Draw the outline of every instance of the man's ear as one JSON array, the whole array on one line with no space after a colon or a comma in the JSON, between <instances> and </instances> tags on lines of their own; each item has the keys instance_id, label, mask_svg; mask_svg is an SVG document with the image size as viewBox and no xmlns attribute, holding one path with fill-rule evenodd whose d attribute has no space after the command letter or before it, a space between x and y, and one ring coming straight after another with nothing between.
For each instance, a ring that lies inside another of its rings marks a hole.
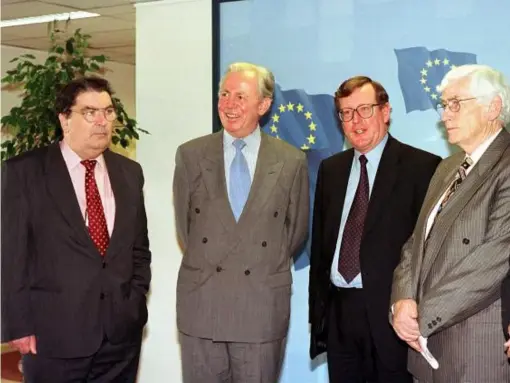
<instances>
[{"instance_id":1,"label":"man's ear","mask_svg":"<svg viewBox=\"0 0 510 383\"><path fill-rule=\"evenodd\" d=\"M489 121L493 121L499 118L500 115L502 110L502 100L500 96L498 95L499 96L495 96L489 105L488 113L488 117Z\"/></svg>"},{"instance_id":2,"label":"man's ear","mask_svg":"<svg viewBox=\"0 0 510 383\"><path fill-rule=\"evenodd\" d=\"M61 112L58 116L59 120L62 130L64 133L68 133L70 129L70 122L68 118L69 117L62 113Z\"/></svg>"},{"instance_id":3,"label":"man's ear","mask_svg":"<svg viewBox=\"0 0 510 383\"><path fill-rule=\"evenodd\" d=\"M272 100L272 99L268 97L264 97L266 98L263 98L259 105L258 110L258 114L261 116L265 115L271 106Z\"/></svg>"}]
</instances>

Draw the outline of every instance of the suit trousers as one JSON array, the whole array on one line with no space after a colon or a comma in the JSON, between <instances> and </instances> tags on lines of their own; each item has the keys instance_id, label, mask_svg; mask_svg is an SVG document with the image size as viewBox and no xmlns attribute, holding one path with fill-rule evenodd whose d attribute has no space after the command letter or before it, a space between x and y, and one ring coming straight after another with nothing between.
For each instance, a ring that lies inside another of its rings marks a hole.
<instances>
[{"instance_id":1,"label":"suit trousers","mask_svg":"<svg viewBox=\"0 0 510 383\"><path fill-rule=\"evenodd\" d=\"M126 383L135 383L138 369L139 360L141 345L141 335L131 343L112 344L105 338L98 351L89 357L77 358L50 358L39 355L27 354L22 357L24 380L25 383Z\"/></svg>"},{"instance_id":2,"label":"suit trousers","mask_svg":"<svg viewBox=\"0 0 510 383\"><path fill-rule=\"evenodd\" d=\"M327 355L329 378L330 383L412 383L412 376L405 370L390 370L381 361L372 337L366 307L363 290L354 288L339 288L335 287L332 300L328 328Z\"/></svg>"},{"instance_id":3,"label":"suit trousers","mask_svg":"<svg viewBox=\"0 0 510 383\"><path fill-rule=\"evenodd\" d=\"M272 342L260 343L215 342L210 339L199 338L187 335L181 332L180 335L183 383L274 383L278 382L286 345L286 338Z\"/></svg>"}]
</instances>

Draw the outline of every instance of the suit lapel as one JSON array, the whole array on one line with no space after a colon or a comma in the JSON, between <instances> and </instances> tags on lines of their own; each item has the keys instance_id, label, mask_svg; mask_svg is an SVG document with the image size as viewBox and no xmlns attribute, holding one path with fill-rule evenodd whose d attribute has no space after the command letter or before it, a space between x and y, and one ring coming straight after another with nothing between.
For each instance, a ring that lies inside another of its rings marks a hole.
<instances>
[{"instance_id":1,"label":"suit lapel","mask_svg":"<svg viewBox=\"0 0 510 383\"><path fill-rule=\"evenodd\" d=\"M75 231L76 237L82 244L87 245L93 244L86 228L84 218L81 212L72 181L61 151L59 143L57 142L49 146L46 158L44 172L45 170L45 177L49 194L52 198L55 205L68 225Z\"/></svg>"},{"instance_id":2,"label":"suit lapel","mask_svg":"<svg viewBox=\"0 0 510 383\"><path fill-rule=\"evenodd\" d=\"M491 173L492 168L499 162L502 155L509 145L510 141L510 134L503 130L485 152L470 173L450 199L435 222L433 231L428 241L421 273L423 281L430 270L437 256L448 233L450 228L454 223L460 213L465 207L473 196L484 183ZM445 190L447 186L453 179L454 175L464 156L461 154L456 162L456 166L448 172L448 181L444 182L442 191L439 191L439 195L434 199L436 204Z\"/></svg>"},{"instance_id":3,"label":"suit lapel","mask_svg":"<svg viewBox=\"0 0 510 383\"><path fill-rule=\"evenodd\" d=\"M279 162L276 150L266 134L261 133L261 142L259 150L255 172L248 199L238 222L238 228L240 232L245 232L253 223L254 219L263 209L276 184L283 166L283 161Z\"/></svg>"},{"instance_id":4,"label":"suit lapel","mask_svg":"<svg viewBox=\"0 0 510 383\"><path fill-rule=\"evenodd\" d=\"M400 143L389 135L388 141L383 151L382 155L376 174L368 208L367 215L364 226L364 234L368 233L374 225L381 210L388 198L393 188L397 175L399 172L397 168L398 164Z\"/></svg>"},{"instance_id":5,"label":"suit lapel","mask_svg":"<svg viewBox=\"0 0 510 383\"><path fill-rule=\"evenodd\" d=\"M201 173L210 199L218 215L219 219L227 231L231 231L237 225L229 203L226 184L223 145L223 131L212 134L210 143L207 146L205 156L200 162Z\"/></svg>"},{"instance_id":6,"label":"suit lapel","mask_svg":"<svg viewBox=\"0 0 510 383\"><path fill-rule=\"evenodd\" d=\"M116 251L123 242L121 241L126 238L123 234L129 224L132 224L134 217L130 217L130 213L134 215L135 207L129 193L130 192L129 183L123 168L116 157L107 149L103 154L110 182L115 200L115 216L112 234L106 256L110 257L116 253Z\"/></svg>"},{"instance_id":7,"label":"suit lapel","mask_svg":"<svg viewBox=\"0 0 510 383\"><path fill-rule=\"evenodd\" d=\"M326 201L327 205L327 210L326 214L330 217L326 222L330 222L326 235L327 235L326 240L329 258L328 264L331 264L333 259L339 232L345 197L353 159L354 157L354 149L350 149L340 156L338 163L333 166L335 174L328 174L323 178L330 180L331 184L326 186L328 190L326 192L328 197Z\"/></svg>"}]
</instances>

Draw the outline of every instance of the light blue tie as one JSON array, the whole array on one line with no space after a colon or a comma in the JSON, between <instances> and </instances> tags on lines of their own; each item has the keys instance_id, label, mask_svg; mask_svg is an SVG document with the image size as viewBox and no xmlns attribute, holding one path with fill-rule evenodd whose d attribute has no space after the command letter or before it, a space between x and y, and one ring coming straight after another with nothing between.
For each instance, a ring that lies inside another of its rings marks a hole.
<instances>
[{"instance_id":1,"label":"light blue tie","mask_svg":"<svg viewBox=\"0 0 510 383\"><path fill-rule=\"evenodd\" d=\"M236 153L230 168L230 178L229 182L230 188L230 204L236 221L238 221L248 197L251 185L251 180L248 165L245 157L242 152L243 147L247 145L242 139L237 139L232 143L236 150Z\"/></svg>"}]
</instances>

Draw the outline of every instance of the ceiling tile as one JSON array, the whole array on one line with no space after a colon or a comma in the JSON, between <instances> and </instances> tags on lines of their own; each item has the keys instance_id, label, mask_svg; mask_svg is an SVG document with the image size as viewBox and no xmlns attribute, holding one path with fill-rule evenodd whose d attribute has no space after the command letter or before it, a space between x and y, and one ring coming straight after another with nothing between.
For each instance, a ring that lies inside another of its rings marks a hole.
<instances>
[{"instance_id":1,"label":"ceiling tile","mask_svg":"<svg viewBox=\"0 0 510 383\"><path fill-rule=\"evenodd\" d=\"M2 8L1 17L2 20L7 20L25 17L28 17L44 15L56 13L64 13L73 10L66 6L55 5L51 4L42 3L38 1L28 1L28 2L9 4L6 5L2 4Z\"/></svg>"},{"instance_id":2,"label":"ceiling tile","mask_svg":"<svg viewBox=\"0 0 510 383\"><path fill-rule=\"evenodd\" d=\"M42 2L54 4L59 4L63 6L73 7L75 8L87 10L91 8L94 8L108 6L124 5L128 5L133 2L129 0L39 0Z\"/></svg>"}]
</instances>

